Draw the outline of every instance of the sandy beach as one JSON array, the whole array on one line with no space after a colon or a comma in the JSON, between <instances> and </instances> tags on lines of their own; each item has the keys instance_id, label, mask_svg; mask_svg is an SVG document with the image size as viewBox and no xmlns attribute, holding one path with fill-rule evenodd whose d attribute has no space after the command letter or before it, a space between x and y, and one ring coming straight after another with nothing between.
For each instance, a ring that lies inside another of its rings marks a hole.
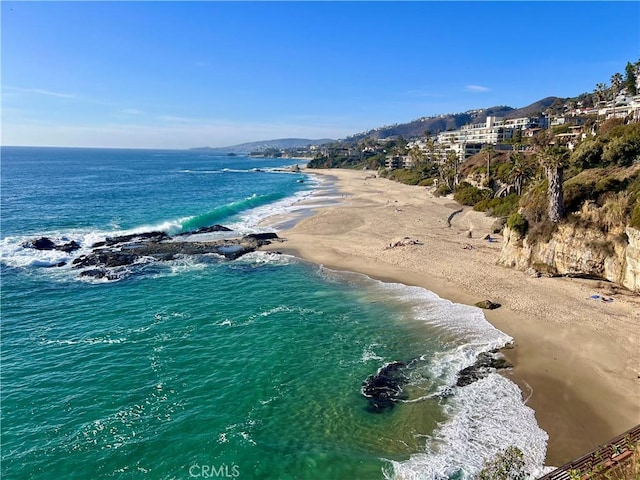
<instances>
[{"instance_id":1,"label":"sandy beach","mask_svg":"<svg viewBox=\"0 0 640 480\"><path fill-rule=\"evenodd\" d=\"M340 205L315 207L314 214L279 233L287 241L270 245L271 249L290 253L330 268L360 272L377 279L424 287L451 301L468 304L488 299L503 305L500 309L484 311L487 319L495 326L515 339L515 348L504 352L515 368L505 374L519 385L529 406L535 410L538 423L549 435L547 465L559 466L640 423L640 297L626 293L613 294L611 303L591 299L591 295L610 295L609 287L602 282L561 278L535 278L497 264L502 246L501 235L491 234L495 242L483 240L495 220L467 207L447 221L451 214L463 207L449 198L435 198L427 188L401 184L373 176L373 172L346 170L309 171L326 184L336 184Z\"/></svg>"}]
</instances>

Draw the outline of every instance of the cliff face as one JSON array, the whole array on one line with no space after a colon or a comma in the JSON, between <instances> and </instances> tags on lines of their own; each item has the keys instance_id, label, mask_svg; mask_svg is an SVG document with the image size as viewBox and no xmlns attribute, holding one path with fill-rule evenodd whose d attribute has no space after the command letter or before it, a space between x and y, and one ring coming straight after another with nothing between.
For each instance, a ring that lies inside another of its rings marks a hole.
<instances>
[{"instance_id":1,"label":"cliff face","mask_svg":"<svg viewBox=\"0 0 640 480\"><path fill-rule=\"evenodd\" d=\"M561 224L553 235L549 242L530 244L526 238L522 239L517 233L507 228L504 231L504 242L499 263L505 266L525 270L530 268L565 275L585 276L601 278L616 283L636 292L640 291L640 230L626 226L623 234L606 234L599 230L587 228L577 225Z\"/></svg>"}]
</instances>

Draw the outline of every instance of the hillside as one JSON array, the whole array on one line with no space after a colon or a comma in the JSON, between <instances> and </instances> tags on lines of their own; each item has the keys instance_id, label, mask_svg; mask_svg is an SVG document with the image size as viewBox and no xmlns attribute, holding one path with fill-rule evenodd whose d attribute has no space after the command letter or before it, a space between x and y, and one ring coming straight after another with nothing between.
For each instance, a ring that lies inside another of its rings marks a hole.
<instances>
[{"instance_id":1,"label":"hillside","mask_svg":"<svg viewBox=\"0 0 640 480\"><path fill-rule=\"evenodd\" d=\"M557 100L564 100L557 97L547 97L524 107L515 109L508 113L505 118L509 119L526 117L533 116L539 116Z\"/></svg>"},{"instance_id":2,"label":"hillside","mask_svg":"<svg viewBox=\"0 0 640 480\"><path fill-rule=\"evenodd\" d=\"M445 114L432 117L424 117L405 123L381 127L347 137L344 142L350 143L359 141L368 138L378 139L396 136L401 136L407 139L424 136L426 132L434 134L444 131L457 129L466 124L484 122L488 116L493 116L511 118L518 118L540 113L551 105L558 98L554 97L547 97L527 106L517 109L507 106L496 106L482 109L470 110L466 112L453 114Z\"/></svg>"},{"instance_id":3,"label":"hillside","mask_svg":"<svg viewBox=\"0 0 640 480\"><path fill-rule=\"evenodd\" d=\"M344 139L344 143L355 143L369 137L375 140L389 137L400 136L409 139L424 136L426 132L434 134L444 131L457 129L466 124L484 122L488 116L493 116L509 118L517 118L539 114L553 104L557 97L547 97L524 107L516 108L505 106L496 106L487 108L471 110L462 113L446 114L430 117L424 117L405 123L379 127L368 131L354 134ZM319 139L285 138L252 142L224 147L197 147L189 150L204 151L216 153L230 153L247 154L253 152L262 152L273 149L280 150L293 149L336 142L331 139Z\"/></svg>"},{"instance_id":4,"label":"hillside","mask_svg":"<svg viewBox=\"0 0 640 480\"><path fill-rule=\"evenodd\" d=\"M262 152L268 149L290 149L335 142L331 139L317 139L317 140L297 138L286 138L260 141L246 143L225 147L202 147L192 148L189 150L201 151L205 151L217 153L235 153L244 154L254 152Z\"/></svg>"}]
</instances>

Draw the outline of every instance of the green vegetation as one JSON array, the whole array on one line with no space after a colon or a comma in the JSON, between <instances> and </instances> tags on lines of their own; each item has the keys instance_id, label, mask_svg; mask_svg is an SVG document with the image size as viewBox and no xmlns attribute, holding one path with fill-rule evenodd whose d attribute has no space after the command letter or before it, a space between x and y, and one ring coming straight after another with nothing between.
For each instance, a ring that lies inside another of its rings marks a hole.
<instances>
[{"instance_id":1,"label":"green vegetation","mask_svg":"<svg viewBox=\"0 0 640 480\"><path fill-rule=\"evenodd\" d=\"M609 167L607 168L595 168L584 170L568 180L564 184L564 189L565 207L570 211L575 211L579 209L584 202L589 201L594 202L600 206L603 204L603 195L610 193L616 193L630 189L630 194L638 188L638 179L640 175L640 168L634 167L627 168L621 167Z\"/></svg>"},{"instance_id":2,"label":"green vegetation","mask_svg":"<svg viewBox=\"0 0 640 480\"><path fill-rule=\"evenodd\" d=\"M640 203L637 203L633 209L629 223L630 226L637 229L640 229Z\"/></svg>"},{"instance_id":3,"label":"green vegetation","mask_svg":"<svg viewBox=\"0 0 640 480\"><path fill-rule=\"evenodd\" d=\"M513 213L517 212L519 206L520 196L516 194L511 194L505 197L501 197L482 200L473 206L473 210L486 212L495 217L507 217Z\"/></svg>"},{"instance_id":4,"label":"green vegetation","mask_svg":"<svg viewBox=\"0 0 640 480\"><path fill-rule=\"evenodd\" d=\"M521 236L525 235L528 225L527 221L520 213L516 212L510 215L507 219L507 226L512 230L516 232Z\"/></svg>"},{"instance_id":5,"label":"green vegetation","mask_svg":"<svg viewBox=\"0 0 640 480\"><path fill-rule=\"evenodd\" d=\"M570 163L575 169L580 170L591 168L601 168L613 165L624 166L629 166L640 160L640 123L634 123L621 126L616 118L614 122L605 121L598 136L581 142L570 156Z\"/></svg>"},{"instance_id":6,"label":"green vegetation","mask_svg":"<svg viewBox=\"0 0 640 480\"><path fill-rule=\"evenodd\" d=\"M488 201L493 196L493 192L489 189L482 189L474 186L467 182L462 182L454 189L454 199L458 202L464 205L474 205L482 201Z\"/></svg>"},{"instance_id":7,"label":"green vegetation","mask_svg":"<svg viewBox=\"0 0 640 480\"><path fill-rule=\"evenodd\" d=\"M434 193L436 197L444 196L449 194L452 193L452 192L448 185L444 183L440 183Z\"/></svg>"},{"instance_id":8,"label":"green vegetation","mask_svg":"<svg viewBox=\"0 0 640 480\"><path fill-rule=\"evenodd\" d=\"M635 66L631 62L627 62L625 69L625 75L626 73L625 81L625 85L630 95L636 95L638 92L636 83L635 70Z\"/></svg>"},{"instance_id":9,"label":"green vegetation","mask_svg":"<svg viewBox=\"0 0 640 480\"><path fill-rule=\"evenodd\" d=\"M411 185L418 185L423 179L421 172L414 169L397 169L393 170L388 173L387 178L406 184Z\"/></svg>"},{"instance_id":10,"label":"green vegetation","mask_svg":"<svg viewBox=\"0 0 640 480\"><path fill-rule=\"evenodd\" d=\"M524 453L515 446L511 446L504 452L498 455L492 460L486 463L484 468L480 472L478 476L478 480L524 480L527 476L525 469Z\"/></svg>"}]
</instances>

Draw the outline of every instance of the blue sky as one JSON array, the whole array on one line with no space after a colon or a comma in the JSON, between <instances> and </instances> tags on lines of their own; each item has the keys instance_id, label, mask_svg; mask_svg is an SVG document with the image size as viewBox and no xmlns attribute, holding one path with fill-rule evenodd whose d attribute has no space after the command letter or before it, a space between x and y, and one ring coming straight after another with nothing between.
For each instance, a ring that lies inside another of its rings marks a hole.
<instances>
[{"instance_id":1,"label":"blue sky","mask_svg":"<svg viewBox=\"0 0 640 480\"><path fill-rule=\"evenodd\" d=\"M499 105L522 107L547 96L572 96L593 90L597 82L609 82L612 73L623 72L627 62L640 59L640 2L173 2L1 2L2 39L2 145L24 145L167 148L232 145L244 142L286 137L339 138L384 125L406 122L419 117Z\"/></svg>"}]
</instances>

